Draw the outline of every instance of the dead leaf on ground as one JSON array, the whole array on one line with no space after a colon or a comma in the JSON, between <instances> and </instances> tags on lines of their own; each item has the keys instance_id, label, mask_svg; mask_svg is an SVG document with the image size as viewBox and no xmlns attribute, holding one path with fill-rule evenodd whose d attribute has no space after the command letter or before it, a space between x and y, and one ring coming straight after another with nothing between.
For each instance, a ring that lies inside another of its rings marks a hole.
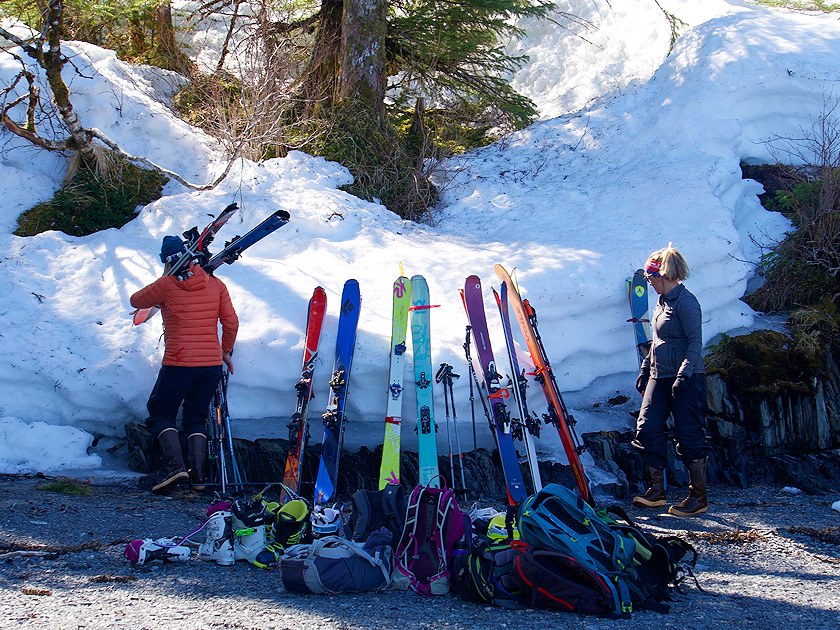
<instances>
[{"instance_id":1,"label":"dead leaf on ground","mask_svg":"<svg viewBox=\"0 0 840 630\"><path fill-rule=\"evenodd\" d=\"M717 530L710 532L696 532L690 531L685 534L688 538L696 540L702 540L714 544L745 544L757 542L762 542L767 540L766 535L755 529L745 530L734 529L736 530Z\"/></svg>"}]
</instances>

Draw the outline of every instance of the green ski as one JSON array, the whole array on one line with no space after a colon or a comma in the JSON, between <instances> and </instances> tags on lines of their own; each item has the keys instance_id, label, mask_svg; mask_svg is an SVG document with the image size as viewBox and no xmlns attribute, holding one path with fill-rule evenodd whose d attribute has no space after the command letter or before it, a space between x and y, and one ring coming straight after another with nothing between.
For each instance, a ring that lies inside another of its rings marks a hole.
<instances>
[{"instance_id":1,"label":"green ski","mask_svg":"<svg viewBox=\"0 0 840 630\"><path fill-rule=\"evenodd\" d=\"M387 484L400 484L400 448L404 362L406 347L407 323L411 297L409 279L401 275L393 284L393 309L390 363L382 461L379 480L379 490L384 489Z\"/></svg>"}]
</instances>

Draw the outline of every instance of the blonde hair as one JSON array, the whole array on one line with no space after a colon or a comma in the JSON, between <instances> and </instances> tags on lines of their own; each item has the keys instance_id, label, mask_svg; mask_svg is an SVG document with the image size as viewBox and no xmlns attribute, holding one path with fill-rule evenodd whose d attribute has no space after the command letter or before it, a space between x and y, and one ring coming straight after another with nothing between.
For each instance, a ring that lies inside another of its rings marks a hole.
<instances>
[{"instance_id":1,"label":"blonde hair","mask_svg":"<svg viewBox=\"0 0 840 630\"><path fill-rule=\"evenodd\" d=\"M647 260L657 261L661 263L659 274L670 280L681 282L689 277L690 273L690 269L683 255L669 242L668 246L651 254Z\"/></svg>"}]
</instances>

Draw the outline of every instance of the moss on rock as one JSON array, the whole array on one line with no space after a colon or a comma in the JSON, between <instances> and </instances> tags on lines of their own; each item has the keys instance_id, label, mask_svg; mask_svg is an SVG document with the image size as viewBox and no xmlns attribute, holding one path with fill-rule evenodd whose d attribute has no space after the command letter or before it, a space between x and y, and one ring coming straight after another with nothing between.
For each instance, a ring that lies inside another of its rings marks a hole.
<instances>
[{"instance_id":1,"label":"moss on rock","mask_svg":"<svg viewBox=\"0 0 840 630\"><path fill-rule=\"evenodd\" d=\"M761 330L745 335L727 339L726 343L719 344L704 360L708 372L721 374L731 392L746 392L776 394L782 391L794 391L806 394L813 393L813 377L818 374L821 364L821 355L799 347L791 338L780 332Z\"/></svg>"}]
</instances>

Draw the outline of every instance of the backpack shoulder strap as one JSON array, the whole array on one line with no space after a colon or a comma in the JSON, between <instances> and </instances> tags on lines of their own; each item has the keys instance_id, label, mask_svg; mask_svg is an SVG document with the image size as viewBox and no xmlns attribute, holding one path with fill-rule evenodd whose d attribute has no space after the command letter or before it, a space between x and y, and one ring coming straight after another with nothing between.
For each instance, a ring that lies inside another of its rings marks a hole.
<instances>
[{"instance_id":1,"label":"backpack shoulder strap","mask_svg":"<svg viewBox=\"0 0 840 630\"><path fill-rule=\"evenodd\" d=\"M390 529L397 530L400 526L405 515L405 507L400 509L401 504L404 503L404 491L401 485L388 484L382 492L382 507L386 522Z\"/></svg>"},{"instance_id":2,"label":"backpack shoulder strap","mask_svg":"<svg viewBox=\"0 0 840 630\"><path fill-rule=\"evenodd\" d=\"M369 493L365 490L359 490L352 495L353 511L352 510L353 522L352 538L355 540L360 540L364 538L370 527L372 512L372 508Z\"/></svg>"},{"instance_id":3,"label":"backpack shoulder strap","mask_svg":"<svg viewBox=\"0 0 840 630\"><path fill-rule=\"evenodd\" d=\"M418 522L418 513L421 501L425 492L426 488L418 485L413 489L408 502L405 522L396 553L396 569L408 579L411 585L416 591L420 584L413 572L413 567L418 557L417 553L419 546L416 533Z\"/></svg>"}]
</instances>

